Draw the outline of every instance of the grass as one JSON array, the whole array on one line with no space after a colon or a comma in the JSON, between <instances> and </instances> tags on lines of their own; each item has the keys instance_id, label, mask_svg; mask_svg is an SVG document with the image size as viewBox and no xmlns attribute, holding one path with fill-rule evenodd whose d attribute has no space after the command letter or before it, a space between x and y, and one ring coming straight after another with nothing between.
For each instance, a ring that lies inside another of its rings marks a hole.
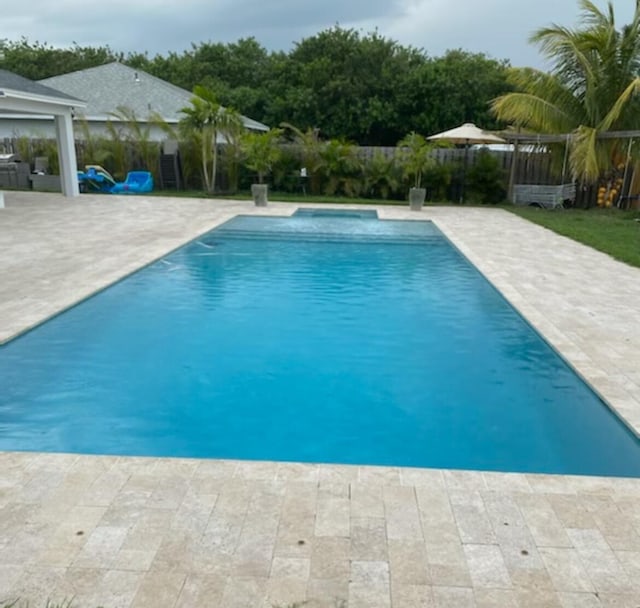
<instances>
[{"instance_id":1,"label":"grass","mask_svg":"<svg viewBox=\"0 0 640 608\"><path fill-rule=\"evenodd\" d=\"M555 232L596 249L632 266L640 267L640 211L622 211L615 209L593 209L543 210L538 208L505 206L504 208L530 221L545 227Z\"/></svg>"}]
</instances>

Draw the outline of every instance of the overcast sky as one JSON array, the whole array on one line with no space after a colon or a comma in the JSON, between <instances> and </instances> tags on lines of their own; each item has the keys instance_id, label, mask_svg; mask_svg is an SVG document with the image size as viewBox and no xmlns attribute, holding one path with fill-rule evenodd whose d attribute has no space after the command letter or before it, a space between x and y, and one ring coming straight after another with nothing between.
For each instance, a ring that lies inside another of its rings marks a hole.
<instances>
[{"instance_id":1,"label":"overcast sky","mask_svg":"<svg viewBox=\"0 0 640 608\"><path fill-rule=\"evenodd\" d=\"M22 37L59 47L69 46L74 43L93 46L108 45L115 51L147 51L152 55L188 49L194 43L209 41L232 42L240 38L252 36L270 50L288 50L297 42L335 24L368 32L375 30L404 44L422 48L430 55L438 56L451 47L480 52L498 59L509 59L513 65L543 67L539 53L526 40L534 29L554 22L568 27L575 25L578 15L577 0L321 0L123 0L89 3L84 0L36 0L22 1L2 0L2 15L0 19L0 39L17 40ZM619 24L627 23L632 17L634 0L613 0ZM605 0L595 0L597 5L605 7Z\"/></svg>"}]
</instances>

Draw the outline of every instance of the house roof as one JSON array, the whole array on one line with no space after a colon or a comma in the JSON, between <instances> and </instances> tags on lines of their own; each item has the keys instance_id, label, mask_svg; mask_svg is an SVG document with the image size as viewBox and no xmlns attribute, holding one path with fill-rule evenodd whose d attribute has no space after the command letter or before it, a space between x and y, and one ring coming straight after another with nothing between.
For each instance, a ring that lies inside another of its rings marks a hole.
<instances>
[{"instance_id":1,"label":"house roof","mask_svg":"<svg viewBox=\"0 0 640 608\"><path fill-rule=\"evenodd\" d=\"M56 103L70 106L75 104L82 105L81 97L76 97L41 83L36 82L4 69L0 69L0 91L4 96L9 92L16 96L43 101L49 100Z\"/></svg>"},{"instance_id":2,"label":"house roof","mask_svg":"<svg viewBox=\"0 0 640 608\"><path fill-rule=\"evenodd\" d=\"M38 84L57 89L71 96L76 96L86 100L87 108L81 112L87 119L100 120L114 119L110 114L123 106L133 110L139 121L146 121L152 113L158 113L166 122L175 123L183 116L180 111L183 107L189 106L193 93L164 81L141 70L135 69L118 62L115 62L41 80ZM243 122L246 128L257 130L268 130L268 126L243 116Z\"/></svg>"}]
</instances>

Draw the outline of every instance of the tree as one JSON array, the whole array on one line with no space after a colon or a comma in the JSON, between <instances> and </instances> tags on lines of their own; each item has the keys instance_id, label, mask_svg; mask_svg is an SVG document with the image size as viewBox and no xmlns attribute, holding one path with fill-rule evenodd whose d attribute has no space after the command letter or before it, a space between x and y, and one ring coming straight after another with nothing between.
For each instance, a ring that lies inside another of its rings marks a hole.
<instances>
[{"instance_id":1,"label":"tree","mask_svg":"<svg viewBox=\"0 0 640 608\"><path fill-rule=\"evenodd\" d=\"M185 115L181 122L183 131L200 140L202 171L207 192L212 195L215 191L215 184L217 171L218 153L218 139L226 137L227 133L236 129L240 118L235 111L223 108L218 102L215 93L209 89L198 85L193 89L194 95L191 99L191 106L182 108L181 112Z\"/></svg>"},{"instance_id":2,"label":"tree","mask_svg":"<svg viewBox=\"0 0 640 608\"><path fill-rule=\"evenodd\" d=\"M435 146L428 141L421 135L415 132L411 132L398 142L397 146L402 149L401 154L401 162L405 178L413 178L413 188L421 188L423 173L429 168L435 165L437 162L433 155L433 150Z\"/></svg>"},{"instance_id":3,"label":"tree","mask_svg":"<svg viewBox=\"0 0 640 608\"><path fill-rule=\"evenodd\" d=\"M0 61L0 68L8 70L33 80L38 80L83 69L94 67L122 59L122 54L115 53L108 46L96 47L85 47L75 44L69 48L55 48L45 43L36 42L30 43L26 38L22 38L18 41L0 40L0 50L2 57Z\"/></svg>"},{"instance_id":4,"label":"tree","mask_svg":"<svg viewBox=\"0 0 640 608\"><path fill-rule=\"evenodd\" d=\"M318 129L326 139L343 139L365 145L392 145L408 131L430 133L444 130L466 121L472 121L486 128L495 128L495 117L488 114L489 101L511 90L506 81L507 63L459 50L449 51L442 57L429 58L423 50L403 45L376 32L365 33L335 26L299 41L290 52L269 52L253 38L245 38L232 43L208 42L193 44L189 50L150 57L146 52L114 53L107 47L79 47L57 49L38 43L0 41L5 57L0 66L31 78L43 78L118 60L188 90L198 85L215 92L216 104L233 108L268 125L278 125L284 122L295 124L303 131Z\"/></svg>"},{"instance_id":5,"label":"tree","mask_svg":"<svg viewBox=\"0 0 640 608\"><path fill-rule=\"evenodd\" d=\"M257 173L258 177L258 182L262 184L265 176L269 174L282 155L280 144L280 140L282 133L282 129L273 129L267 132L258 133L252 132L248 132L243 136L241 145L245 158L245 165L251 170Z\"/></svg>"},{"instance_id":6,"label":"tree","mask_svg":"<svg viewBox=\"0 0 640 608\"><path fill-rule=\"evenodd\" d=\"M437 133L470 121L486 129L495 129L501 127L490 109L490 101L513 90L507 79L509 62L492 59L480 53L470 53L459 49L447 51L442 57L431 57L411 71L406 84L397 102L402 115L411 117L411 121L405 124L398 138L409 130L430 134Z\"/></svg>"},{"instance_id":7,"label":"tree","mask_svg":"<svg viewBox=\"0 0 640 608\"><path fill-rule=\"evenodd\" d=\"M404 47L376 32L362 36L358 31L335 26L303 40L286 56L274 57L273 77L269 88L270 96L266 120L279 123L285 121L298 125L301 129L318 128L329 138L342 138L370 145L391 145L406 128L402 123L407 117L400 115L397 100L402 91L408 74L424 61L424 54L416 49Z\"/></svg>"},{"instance_id":8,"label":"tree","mask_svg":"<svg viewBox=\"0 0 640 608\"><path fill-rule=\"evenodd\" d=\"M552 65L551 73L530 69L514 71L511 77L517 91L497 98L493 103L493 110L498 118L538 133L557 134L572 133L572 139L569 158L574 177L588 183L596 181L602 173L616 166L624 157L623 144L618 140L597 139L599 135L608 131L634 129L640 122L640 1L636 0L636 7L631 23L617 29L613 5L609 0L606 11L601 11L591 0L580 0L581 23L578 29L554 25L540 29L530 38Z\"/></svg>"}]
</instances>

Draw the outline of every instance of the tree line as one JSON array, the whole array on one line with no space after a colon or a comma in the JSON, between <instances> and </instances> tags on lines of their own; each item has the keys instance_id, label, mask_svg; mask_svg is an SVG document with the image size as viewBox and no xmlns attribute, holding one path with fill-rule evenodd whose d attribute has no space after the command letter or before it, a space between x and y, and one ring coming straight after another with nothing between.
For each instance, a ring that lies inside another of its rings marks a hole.
<instances>
[{"instance_id":1,"label":"tree line","mask_svg":"<svg viewBox=\"0 0 640 608\"><path fill-rule=\"evenodd\" d=\"M531 136L538 134L563 135L562 144L543 147L580 184L599 184L598 202L606 207L616 205L623 191L638 190L629 182L634 164L640 160L637 131L640 120L640 0L630 23L619 25L611 0L601 10L590 0L578 0L579 20L575 28L554 25L538 29L530 38L551 66L550 71L511 68L508 63L460 50L449 51L441 57L430 57L422 50L402 45L375 32L367 34L337 26L300 41L290 52L269 52L251 37L231 44L203 42L184 52L150 57L145 53L118 54L107 47L79 47L57 49L40 43L0 41L0 66L33 79L42 78L118 60L189 90L202 85L220 103L274 127L288 123L307 138L324 142L347 174L349 168L338 153L349 142L368 146L395 145L408 133L428 135L469 121L487 129L512 126Z\"/></svg>"},{"instance_id":2,"label":"tree line","mask_svg":"<svg viewBox=\"0 0 640 608\"><path fill-rule=\"evenodd\" d=\"M232 43L204 42L192 45L189 50L151 56L145 52L123 53L104 47L73 46L61 49L25 39L17 41L0 40L0 67L36 80L96 66L117 60L190 91L200 85L212 90L220 103L270 126L288 122L303 130L315 129L326 139L343 139L362 145L393 145L409 131L430 134L470 121L489 129L499 126L489 107L491 100L513 89L508 81L509 63L478 54L454 49L439 57L430 57L422 50L400 44L375 32L366 34L336 26L296 43L290 51L268 51L255 38L245 38Z\"/></svg>"}]
</instances>

